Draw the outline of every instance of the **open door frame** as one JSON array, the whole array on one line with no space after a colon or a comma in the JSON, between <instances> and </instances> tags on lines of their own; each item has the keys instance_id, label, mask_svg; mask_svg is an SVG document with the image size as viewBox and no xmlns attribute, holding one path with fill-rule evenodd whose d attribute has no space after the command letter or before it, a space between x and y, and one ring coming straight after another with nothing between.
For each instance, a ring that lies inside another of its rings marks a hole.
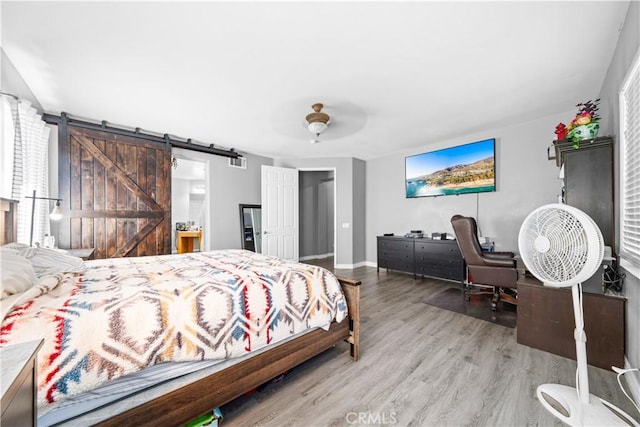
<instances>
[{"instance_id":1,"label":"open door frame","mask_svg":"<svg viewBox=\"0 0 640 427\"><path fill-rule=\"evenodd\" d=\"M298 172L333 172L334 184L334 188L333 195L334 199L333 208L334 212L333 213L333 255L334 261L333 265L334 269L337 263L338 257L337 230L337 185L338 179L337 168L333 167L316 167L312 168L298 168Z\"/></svg>"},{"instance_id":2,"label":"open door frame","mask_svg":"<svg viewBox=\"0 0 640 427\"><path fill-rule=\"evenodd\" d=\"M176 156L179 162L180 158L198 162L205 164L205 196L203 204L205 209L203 229L203 245L201 248L202 251L206 251L210 249L212 240L211 213L211 191L212 193L210 172L212 167L212 156L208 154L194 151L177 148L172 148L171 152L172 156ZM176 229L171 229L174 234ZM172 249L176 248L174 244Z\"/></svg>"}]
</instances>

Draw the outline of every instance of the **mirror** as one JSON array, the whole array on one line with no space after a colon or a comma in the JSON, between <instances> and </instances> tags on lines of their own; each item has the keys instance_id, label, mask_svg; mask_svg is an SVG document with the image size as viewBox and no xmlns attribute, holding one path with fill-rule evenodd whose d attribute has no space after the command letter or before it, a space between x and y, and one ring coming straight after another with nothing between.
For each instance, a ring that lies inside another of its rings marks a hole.
<instances>
[{"instance_id":1,"label":"mirror","mask_svg":"<svg viewBox=\"0 0 640 427\"><path fill-rule=\"evenodd\" d=\"M242 249L250 250L254 252L261 253L261 205L240 204L240 221L241 229Z\"/></svg>"}]
</instances>

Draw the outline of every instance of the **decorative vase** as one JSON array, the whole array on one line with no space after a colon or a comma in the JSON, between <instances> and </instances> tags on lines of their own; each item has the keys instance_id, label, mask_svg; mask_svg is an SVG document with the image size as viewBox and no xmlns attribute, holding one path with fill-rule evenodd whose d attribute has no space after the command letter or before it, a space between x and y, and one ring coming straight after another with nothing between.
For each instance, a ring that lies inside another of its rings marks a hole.
<instances>
[{"instance_id":1,"label":"decorative vase","mask_svg":"<svg viewBox=\"0 0 640 427\"><path fill-rule=\"evenodd\" d=\"M581 125L574 128L569 132L567 136L571 140L575 143L584 140L596 138L599 130L599 124L591 122L585 125Z\"/></svg>"}]
</instances>

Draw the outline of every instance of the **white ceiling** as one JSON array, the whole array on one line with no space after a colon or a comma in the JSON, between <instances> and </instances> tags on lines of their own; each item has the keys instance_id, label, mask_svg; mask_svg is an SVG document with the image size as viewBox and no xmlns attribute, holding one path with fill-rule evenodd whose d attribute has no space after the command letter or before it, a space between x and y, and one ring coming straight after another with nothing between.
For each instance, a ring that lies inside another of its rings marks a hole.
<instances>
[{"instance_id":1,"label":"white ceiling","mask_svg":"<svg viewBox=\"0 0 640 427\"><path fill-rule=\"evenodd\" d=\"M354 156L365 160L447 139L573 109L576 103L598 97L629 2L278 2L42 2L1 2L2 48L48 113L68 112L71 116L157 132L276 158ZM306 130L304 119L314 102L322 102L332 119L319 144L310 145L311 133Z\"/></svg>"}]
</instances>

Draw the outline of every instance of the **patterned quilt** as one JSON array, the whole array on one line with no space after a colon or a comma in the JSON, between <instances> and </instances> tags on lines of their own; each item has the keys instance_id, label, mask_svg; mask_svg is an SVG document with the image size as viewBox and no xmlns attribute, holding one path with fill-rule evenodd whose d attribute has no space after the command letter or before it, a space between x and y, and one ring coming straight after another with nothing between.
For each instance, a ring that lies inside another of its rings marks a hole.
<instances>
[{"instance_id":1,"label":"patterned quilt","mask_svg":"<svg viewBox=\"0 0 640 427\"><path fill-rule=\"evenodd\" d=\"M86 272L80 275L67 274L38 297L16 307L3 320L0 331L0 346L44 338L45 343L38 354L38 405L43 406L91 389L105 382L161 362L232 358L241 356L297 333L316 327L327 328L333 320L340 321L346 317L346 302L337 279L329 272L319 267L286 261L241 250L227 250L202 253L88 261Z\"/></svg>"}]
</instances>

